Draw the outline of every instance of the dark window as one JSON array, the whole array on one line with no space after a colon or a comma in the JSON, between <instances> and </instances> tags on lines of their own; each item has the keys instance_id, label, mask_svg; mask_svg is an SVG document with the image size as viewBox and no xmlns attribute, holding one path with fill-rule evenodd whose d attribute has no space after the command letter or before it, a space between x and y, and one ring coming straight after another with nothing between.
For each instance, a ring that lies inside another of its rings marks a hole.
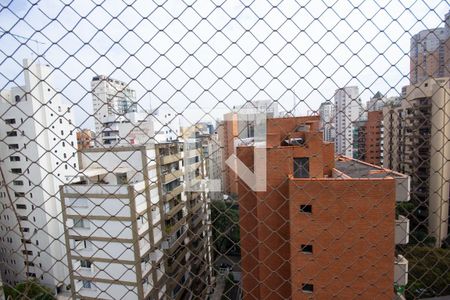
<instances>
[{"instance_id":1,"label":"dark window","mask_svg":"<svg viewBox=\"0 0 450 300\"><path fill-rule=\"evenodd\" d=\"M294 158L294 170L293 174L294 178L309 178L309 158Z\"/></svg>"},{"instance_id":2,"label":"dark window","mask_svg":"<svg viewBox=\"0 0 450 300\"><path fill-rule=\"evenodd\" d=\"M23 186L24 185L23 181L19 180L14 180L13 183L13 185L19 186Z\"/></svg>"},{"instance_id":3,"label":"dark window","mask_svg":"<svg viewBox=\"0 0 450 300\"><path fill-rule=\"evenodd\" d=\"M20 161L20 157L18 156L10 156L10 160L11 162L16 161Z\"/></svg>"},{"instance_id":4,"label":"dark window","mask_svg":"<svg viewBox=\"0 0 450 300\"><path fill-rule=\"evenodd\" d=\"M17 134L18 136L17 131L8 131L7 134L7 136L11 137L12 136L17 136Z\"/></svg>"},{"instance_id":5,"label":"dark window","mask_svg":"<svg viewBox=\"0 0 450 300\"><path fill-rule=\"evenodd\" d=\"M16 102L20 102L20 96L19 95L15 95L15 100Z\"/></svg>"},{"instance_id":6,"label":"dark window","mask_svg":"<svg viewBox=\"0 0 450 300\"><path fill-rule=\"evenodd\" d=\"M314 288L313 284L302 284L302 290L303 292L312 293L314 289Z\"/></svg>"},{"instance_id":7,"label":"dark window","mask_svg":"<svg viewBox=\"0 0 450 300\"><path fill-rule=\"evenodd\" d=\"M306 244L302 244L301 247L301 252L306 253L312 254L313 248L313 246L311 245Z\"/></svg>"},{"instance_id":8,"label":"dark window","mask_svg":"<svg viewBox=\"0 0 450 300\"><path fill-rule=\"evenodd\" d=\"M9 144L8 147L10 149L18 149L19 147L19 145L17 144Z\"/></svg>"},{"instance_id":9,"label":"dark window","mask_svg":"<svg viewBox=\"0 0 450 300\"><path fill-rule=\"evenodd\" d=\"M11 171L11 173L18 174L22 173L22 169L20 168L12 168Z\"/></svg>"},{"instance_id":10,"label":"dark window","mask_svg":"<svg viewBox=\"0 0 450 300\"><path fill-rule=\"evenodd\" d=\"M5 123L8 124L15 124L16 122L16 120L14 119L5 119Z\"/></svg>"},{"instance_id":11,"label":"dark window","mask_svg":"<svg viewBox=\"0 0 450 300\"><path fill-rule=\"evenodd\" d=\"M25 193L23 192L14 192L15 197L25 197Z\"/></svg>"},{"instance_id":12,"label":"dark window","mask_svg":"<svg viewBox=\"0 0 450 300\"><path fill-rule=\"evenodd\" d=\"M16 208L19 209L26 209L27 208L25 204L16 204Z\"/></svg>"},{"instance_id":13,"label":"dark window","mask_svg":"<svg viewBox=\"0 0 450 300\"><path fill-rule=\"evenodd\" d=\"M305 213L312 213L312 205L300 205L300 212Z\"/></svg>"}]
</instances>

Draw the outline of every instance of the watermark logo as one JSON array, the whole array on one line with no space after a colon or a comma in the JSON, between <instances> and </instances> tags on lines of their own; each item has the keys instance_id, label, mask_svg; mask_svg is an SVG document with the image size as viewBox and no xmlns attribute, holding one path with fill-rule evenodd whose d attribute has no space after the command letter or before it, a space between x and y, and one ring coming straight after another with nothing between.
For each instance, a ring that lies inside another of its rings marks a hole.
<instances>
[{"instance_id":1,"label":"watermark logo","mask_svg":"<svg viewBox=\"0 0 450 300\"><path fill-rule=\"evenodd\" d=\"M233 141L234 148L232 154L225 160L225 164L246 184L254 191L259 192L266 191L267 174L266 171L267 161L266 142L267 114L256 111L248 113L230 113L225 115L225 124L221 125L231 127L237 133ZM204 164L204 168L210 168L210 170L204 170L211 176L214 172L213 168L221 168L220 160L222 155L215 155L221 153L224 145L220 145L219 141L210 139L205 140L197 136L199 129L196 124L185 129L182 134L184 143L183 147L184 157L184 179L186 191L195 192L222 192L221 180L217 178L202 178L197 170L197 163ZM253 170L248 167L237 157L236 152L238 146L249 146L253 148L254 159ZM201 154L197 151L203 151L203 162L195 158ZM218 177L223 175L220 169ZM222 142L227 143L230 141L223 141Z\"/></svg>"}]
</instances>

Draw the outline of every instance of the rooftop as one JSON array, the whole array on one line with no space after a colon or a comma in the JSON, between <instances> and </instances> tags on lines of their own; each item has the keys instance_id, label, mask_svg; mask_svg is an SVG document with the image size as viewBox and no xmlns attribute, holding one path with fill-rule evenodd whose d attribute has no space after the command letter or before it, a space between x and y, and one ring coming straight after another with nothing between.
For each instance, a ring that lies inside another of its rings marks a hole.
<instances>
[{"instance_id":1,"label":"rooftop","mask_svg":"<svg viewBox=\"0 0 450 300\"><path fill-rule=\"evenodd\" d=\"M358 160L354 159L344 156L337 156L335 163L335 168L339 171L352 178L384 178L388 177L397 178L403 178L407 177L407 176L397 172L380 167Z\"/></svg>"}]
</instances>

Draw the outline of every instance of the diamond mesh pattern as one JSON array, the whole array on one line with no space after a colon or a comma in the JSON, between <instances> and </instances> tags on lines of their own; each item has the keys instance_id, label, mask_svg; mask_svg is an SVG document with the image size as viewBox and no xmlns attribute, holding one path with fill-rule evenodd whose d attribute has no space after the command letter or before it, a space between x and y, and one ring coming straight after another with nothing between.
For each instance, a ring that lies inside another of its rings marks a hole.
<instances>
[{"instance_id":1,"label":"diamond mesh pattern","mask_svg":"<svg viewBox=\"0 0 450 300\"><path fill-rule=\"evenodd\" d=\"M450 7L447 1L299 1L124 1L0 0L0 280L0 299L194 299L414 299L450 295L450 261L448 232L450 159ZM263 176L265 189L256 191L243 172L233 172L229 157L236 157L247 175ZM258 140L258 113L265 113L264 141ZM261 142L265 156L266 172L259 172Z\"/></svg>"}]
</instances>

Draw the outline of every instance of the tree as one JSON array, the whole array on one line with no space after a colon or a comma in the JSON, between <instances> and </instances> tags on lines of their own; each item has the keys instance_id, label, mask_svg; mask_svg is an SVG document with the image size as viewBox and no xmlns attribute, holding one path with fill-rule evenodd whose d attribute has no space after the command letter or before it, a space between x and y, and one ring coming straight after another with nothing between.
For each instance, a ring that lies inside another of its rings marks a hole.
<instances>
[{"instance_id":1,"label":"tree","mask_svg":"<svg viewBox=\"0 0 450 300\"><path fill-rule=\"evenodd\" d=\"M406 249L405 255L409 262L408 284L406 288L406 293L407 299L416 299L426 297L430 297L441 296L450 294L450 251L446 249L442 249L429 247L420 247L416 245Z\"/></svg>"},{"instance_id":2,"label":"tree","mask_svg":"<svg viewBox=\"0 0 450 300\"><path fill-rule=\"evenodd\" d=\"M238 252L240 248L239 245L240 234L239 225L239 210L231 204L227 204L225 201L217 200L212 202L211 216L212 220L212 225L214 249L219 253L224 254L230 254L230 252Z\"/></svg>"},{"instance_id":3,"label":"tree","mask_svg":"<svg viewBox=\"0 0 450 300\"><path fill-rule=\"evenodd\" d=\"M5 286L4 289L6 299L11 299L16 300L22 299L45 300L51 300L56 299L53 294L53 293L50 289L39 284L37 280L29 280L18 284L14 287L9 286Z\"/></svg>"}]
</instances>

